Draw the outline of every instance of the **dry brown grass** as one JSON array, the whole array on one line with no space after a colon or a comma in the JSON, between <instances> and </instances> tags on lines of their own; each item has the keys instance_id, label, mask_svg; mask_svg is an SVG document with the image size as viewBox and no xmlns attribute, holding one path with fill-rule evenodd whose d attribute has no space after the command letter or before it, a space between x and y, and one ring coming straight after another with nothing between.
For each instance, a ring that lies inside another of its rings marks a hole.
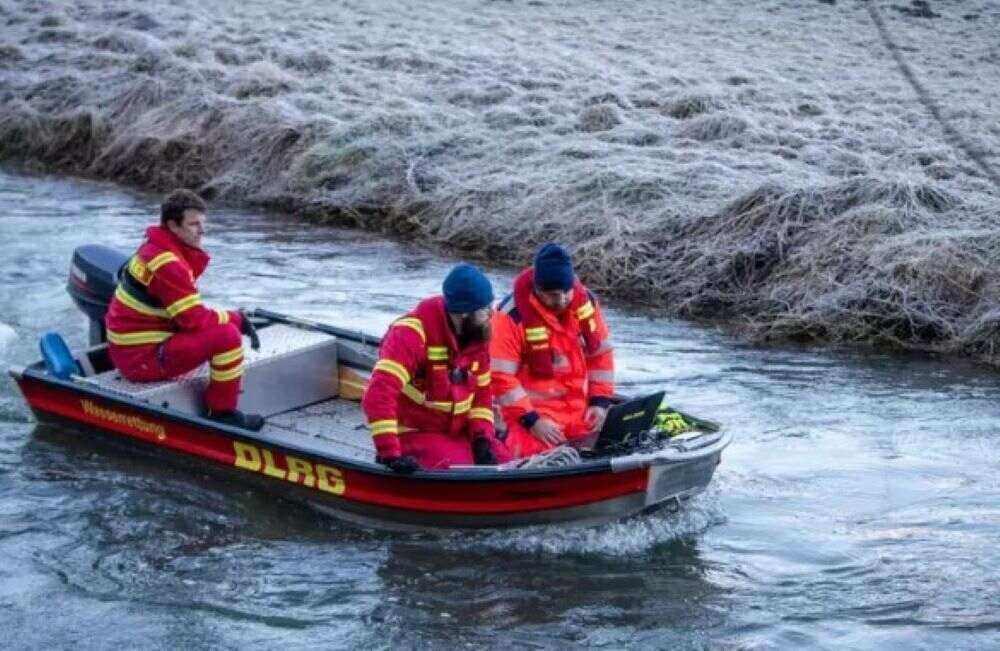
<instances>
[{"instance_id":1,"label":"dry brown grass","mask_svg":"<svg viewBox=\"0 0 1000 651\"><path fill-rule=\"evenodd\" d=\"M496 263L522 265L540 243L556 239L571 247L585 281L609 295L641 301L678 315L737 323L752 336L857 342L975 354L996 362L998 244L993 222L998 209L997 189L938 130L938 124L906 87L892 60L858 45L856 34L872 26L863 6L833 14L820 4L790 8L777 1L750 11L722 1L671 6L627 0L628 10L596 7L565 17L559 8L536 9L418 0L418 6L333 8L274 0L216 12L186 0L150 11L83 1L70 6L52 3L0 4L7 29L0 51L0 158L157 190L190 185L215 200L267 206L405 236ZM925 70L953 66L936 80L959 107L947 114L988 157L996 155L1000 129L984 98L1000 84L978 84L985 95L972 94L951 49L970 48L966 61L991 61L992 52L975 50L986 24L962 24L919 52ZM786 25L782 39L759 38ZM670 25L673 39L661 40L662 25ZM895 30L922 29L898 21Z\"/></svg>"}]
</instances>

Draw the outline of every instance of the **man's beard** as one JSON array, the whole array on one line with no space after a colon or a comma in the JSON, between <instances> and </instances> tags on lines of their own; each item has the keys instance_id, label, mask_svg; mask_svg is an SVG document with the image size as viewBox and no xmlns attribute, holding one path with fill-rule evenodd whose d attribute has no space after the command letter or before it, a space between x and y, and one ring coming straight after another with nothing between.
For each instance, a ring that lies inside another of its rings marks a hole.
<instances>
[{"instance_id":1,"label":"man's beard","mask_svg":"<svg viewBox=\"0 0 1000 651\"><path fill-rule=\"evenodd\" d=\"M461 349L472 344L489 342L491 335L491 321L489 320L482 324L478 324L469 316L462 318L457 335L457 339Z\"/></svg>"},{"instance_id":2,"label":"man's beard","mask_svg":"<svg viewBox=\"0 0 1000 651\"><path fill-rule=\"evenodd\" d=\"M543 295L542 290L536 288L535 292L535 296L546 309L555 315L560 316L572 305L573 295L569 296L568 300L558 303L554 302Z\"/></svg>"}]
</instances>

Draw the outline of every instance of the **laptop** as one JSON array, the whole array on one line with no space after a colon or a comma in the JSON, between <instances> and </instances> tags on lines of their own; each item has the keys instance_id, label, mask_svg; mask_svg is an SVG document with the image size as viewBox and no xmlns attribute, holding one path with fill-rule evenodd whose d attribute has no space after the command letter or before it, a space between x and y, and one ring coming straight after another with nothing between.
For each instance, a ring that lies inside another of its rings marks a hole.
<instances>
[{"instance_id":1,"label":"laptop","mask_svg":"<svg viewBox=\"0 0 1000 651\"><path fill-rule=\"evenodd\" d=\"M620 404L613 405L609 410L602 428L596 436L592 435L580 440L576 447L592 450L598 452L625 447L632 441L637 439L652 428L658 410L665 396L665 390L646 396L632 399Z\"/></svg>"}]
</instances>

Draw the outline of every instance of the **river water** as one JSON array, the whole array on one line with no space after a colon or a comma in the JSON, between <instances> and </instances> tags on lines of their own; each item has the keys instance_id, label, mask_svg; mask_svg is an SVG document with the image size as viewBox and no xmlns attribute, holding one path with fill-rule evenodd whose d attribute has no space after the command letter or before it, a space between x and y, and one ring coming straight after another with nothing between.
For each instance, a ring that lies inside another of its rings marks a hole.
<instances>
[{"instance_id":1,"label":"river water","mask_svg":"<svg viewBox=\"0 0 1000 651\"><path fill-rule=\"evenodd\" d=\"M611 308L620 379L637 389L663 387L679 408L722 421L736 435L710 489L677 515L662 514L595 529L565 531L546 529L434 537L376 533L347 526L245 486L96 445L67 429L37 425L12 382L0 381L0 620L5 647L294 648L372 647L587 646L685 648L981 648L1000 645L1000 455L997 451L1000 380L994 372L967 363L859 352L750 347L714 330ZM222 305L262 306L380 333L389 321L436 288L453 261L357 231L307 224L282 216L216 209L206 245L215 258L201 286L206 298ZM75 345L85 341L85 326L63 289L71 252L79 243L100 242L130 251L155 214L158 199L105 185L0 172L0 367L35 361L39 334L57 328ZM492 275L499 287L509 286L510 273L501 269Z\"/></svg>"}]
</instances>

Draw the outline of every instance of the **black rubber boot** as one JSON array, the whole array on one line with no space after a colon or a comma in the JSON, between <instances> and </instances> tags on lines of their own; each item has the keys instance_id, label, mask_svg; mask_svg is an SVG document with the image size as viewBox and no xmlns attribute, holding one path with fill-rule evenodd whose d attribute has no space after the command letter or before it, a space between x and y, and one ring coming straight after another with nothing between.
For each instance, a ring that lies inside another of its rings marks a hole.
<instances>
[{"instance_id":1,"label":"black rubber boot","mask_svg":"<svg viewBox=\"0 0 1000 651\"><path fill-rule=\"evenodd\" d=\"M238 410L224 412L218 412L214 413L210 411L206 414L207 418L218 422L252 431L257 431L261 430L265 423L265 419L261 416L256 414L246 414Z\"/></svg>"}]
</instances>

